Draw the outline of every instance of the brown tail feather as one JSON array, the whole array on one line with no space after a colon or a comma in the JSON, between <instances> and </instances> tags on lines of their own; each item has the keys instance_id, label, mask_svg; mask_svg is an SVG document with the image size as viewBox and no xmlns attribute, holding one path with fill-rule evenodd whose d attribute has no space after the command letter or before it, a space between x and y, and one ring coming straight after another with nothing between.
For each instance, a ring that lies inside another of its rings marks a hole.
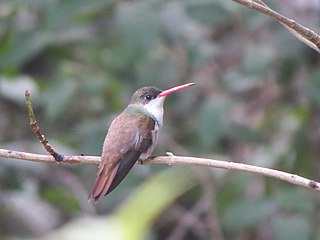
<instances>
[{"instance_id":1,"label":"brown tail feather","mask_svg":"<svg viewBox=\"0 0 320 240\"><path fill-rule=\"evenodd\" d=\"M89 195L88 200L89 201L93 200L94 198L95 203L97 203L105 196L109 189L114 179L118 169L119 165L114 166L110 167L103 166L103 169L100 171L93 188Z\"/></svg>"}]
</instances>

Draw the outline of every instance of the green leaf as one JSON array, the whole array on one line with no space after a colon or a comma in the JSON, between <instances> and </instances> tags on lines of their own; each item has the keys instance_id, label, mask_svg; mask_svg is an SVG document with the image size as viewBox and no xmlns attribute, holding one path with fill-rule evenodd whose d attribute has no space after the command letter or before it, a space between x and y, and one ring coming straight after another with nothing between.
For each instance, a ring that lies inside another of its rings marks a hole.
<instances>
[{"instance_id":1,"label":"green leaf","mask_svg":"<svg viewBox=\"0 0 320 240\"><path fill-rule=\"evenodd\" d=\"M243 199L239 200L227 209L222 218L222 221L225 228L230 231L235 232L241 231L246 229L250 227L256 226L261 221L272 214L277 208L277 204L273 201L268 199Z\"/></svg>"},{"instance_id":2,"label":"green leaf","mask_svg":"<svg viewBox=\"0 0 320 240\"><path fill-rule=\"evenodd\" d=\"M240 93L251 90L258 86L261 82L261 80L262 80L260 75L250 74L244 74L237 70L233 70L231 69L223 75L223 82L228 90L235 93Z\"/></svg>"},{"instance_id":3,"label":"green leaf","mask_svg":"<svg viewBox=\"0 0 320 240\"><path fill-rule=\"evenodd\" d=\"M292 85L292 81L294 81L294 77L295 71L297 68L298 62L295 60L297 59L289 58L285 58L281 63L280 61L280 66L276 68L277 74L277 81L280 85L284 87L288 87L291 83Z\"/></svg>"},{"instance_id":4,"label":"green leaf","mask_svg":"<svg viewBox=\"0 0 320 240\"><path fill-rule=\"evenodd\" d=\"M111 216L105 217L80 218L65 225L61 228L41 238L41 240L51 240L55 239L66 240L72 239L83 240L89 239L102 240L106 239L129 240L138 240L143 239L148 233L155 219L176 199L194 186L196 182L189 168L171 168L153 176L143 184L137 187L135 191L127 199Z\"/></svg>"},{"instance_id":5,"label":"green leaf","mask_svg":"<svg viewBox=\"0 0 320 240\"><path fill-rule=\"evenodd\" d=\"M275 195L275 199L283 209L287 210L289 212L293 212L291 211L298 212L307 214L311 214L314 208L314 206L310 198L308 197L307 190L295 188L283 188L276 194Z\"/></svg>"},{"instance_id":6,"label":"green leaf","mask_svg":"<svg viewBox=\"0 0 320 240\"><path fill-rule=\"evenodd\" d=\"M319 95L320 87L320 72L316 72L312 77L306 84L305 90L307 94L314 103L319 107L320 107L320 93Z\"/></svg>"},{"instance_id":7,"label":"green leaf","mask_svg":"<svg viewBox=\"0 0 320 240\"><path fill-rule=\"evenodd\" d=\"M226 5L225 1L210 1L204 0L206 1L195 1L187 2L186 4L187 8L186 9L188 14L197 21L205 25L211 26L212 25L216 25L214 26L221 25L227 23L230 19L230 13L226 7Z\"/></svg>"},{"instance_id":8,"label":"green leaf","mask_svg":"<svg viewBox=\"0 0 320 240\"><path fill-rule=\"evenodd\" d=\"M257 75L255 74L260 75L269 69L269 67L271 64L274 58L274 51L272 47L271 46L259 45L250 45L249 47L245 49L244 55L243 66L246 72L252 74Z\"/></svg>"},{"instance_id":9,"label":"green leaf","mask_svg":"<svg viewBox=\"0 0 320 240\"><path fill-rule=\"evenodd\" d=\"M39 97L38 87L35 82L32 78L28 76L21 75L13 78L10 78L0 77L0 96L4 98L9 99L23 106L25 106L25 98L24 93L26 89L28 89L32 96L32 101L35 105L38 103Z\"/></svg>"},{"instance_id":10,"label":"green leaf","mask_svg":"<svg viewBox=\"0 0 320 240\"><path fill-rule=\"evenodd\" d=\"M250 143L260 143L264 142L264 139L261 133L260 133L256 130L251 128L248 126L241 124L233 123L226 129L228 136L229 136L234 139Z\"/></svg>"},{"instance_id":11,"label":"green leaf","mask_svg":"<svg viewBox=\"0 0 320 240\"><path fill-rule=\"evenodd\" d=\"M172 80L181 78L181 73L178 72L179 69L177 65L171 58L170 54L170 49L167 49L162 46L160 46L153 49L144 59L140 61L137 67L137 73L140 85L150 85L154 82L164 83L168 81L168 85Z\"/></svg>"},{"instance_id":12,"label":"green leaf","mask_svg":"<svg viewBox=\"0 0 320 240\"><path fill-rule=\"evenodd\" d=\"M200 109L198 115L199 136L201 145L205 148L209 148L212 146L216 145L218 140L221 136L226 126L225 112L226 110L226 103L224 99L216 97L208 100Z\"/></svg>"},{"instance_id":13,"label":"green leaf","mask_svg":"<svg viewBox=\"0 0 320 240\"><path fill-rule=\"evenodd\" d=\"M54 121L61 113L65 111L69 108L75 93L76 93L77 87L76 82L71 79L64 81L55 81L55 82L52 86L50 91L48 91L47 95L46 95L48 103L47 102L46 110L47 116L50 121Z\"/></svg>"},{"instance_id":14,"label":"green leaf","mask_svg":"<svg viewBox=\"0 0 320 240\"><path fill-rule=\"evenodd\" d=\"M119 31L123 45L129 52L138 53L140 52L140 54L147 51L153 47L155 43L159 36L159 23L156 10L152 5L145 2L137 2L134 4L130 2L122 2L117 5L115 21L116 26Z\"/></svg>"},{"instance_id":15,"label":"green leaf","mask_svg":"<svg viewBox=\"0 0 320 240\"><path fill-rule=\"evenodd\" d=\"M17 69L24 63L29 60L41 51L44 47L50 40L48 35L35 31L19 31L14 28L8 32L6 37L2 46L0 44L0 67L6 70Z\"/></svg>"},{"instance_id":16,"label":"green leaf","mask_svg":"<svg viewBox=\"0 0 320 240\"><path fill-rule=\"evenodd\" d=\"M142 238L158 215L166 208L179 196L194 186L195 182L192 173L189 168L177 168L173 169L169 169L158 174L140 186L132 197L127 200L119 210L115 213L123 228L127 237L124 239L138 240Z\"/></svg>"},{"instance_id":17,"label":"green leaf","mask_svg":"<svg viewBox=\"0 0 320 240\"><path fill-rule=\"evenodd\" d=\"M63 210L64 214L74 214L80 211L80 208L79 203L73 194L69 192L60 188L48 187L47 188L43 190L43 196L47 201Z\"/></svg>"},{"instance_id":18,"label":"green leaf","mask_svg":"<svg viewBox=\"0 0 320 240\"><path fill-rule=\"evenodd\" d=\"M287 217L283 217L274 221L273 222L273 227L275 234L275 240L306 240L310 239L311 235L311 224L310 220L305 217L301 216L291 216Z\"/></svg>"}]
</instances>

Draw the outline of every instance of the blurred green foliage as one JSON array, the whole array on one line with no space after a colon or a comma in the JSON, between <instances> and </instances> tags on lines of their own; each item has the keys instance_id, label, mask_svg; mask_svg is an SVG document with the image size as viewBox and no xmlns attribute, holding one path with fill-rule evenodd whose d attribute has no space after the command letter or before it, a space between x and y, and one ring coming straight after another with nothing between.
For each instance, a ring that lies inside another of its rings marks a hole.
<instances>
[{"instance_id":1,"label":"blurred green foliage","mask_svg":"<svg viewBox=\"0 0 320 240\"><path fill-rule=\"evenodd\" d=\"M30 90L39 124L53 146L62 154L100 155L103 139L112 120L127 104L132 93L141 86L151 85L164 89L186 82L195 82L196 86L167 98L165 120L155 155L170 151L177 155L202 156L224 159L278 169L317 179L320 168L318 160L320 140L320 94L319 55L299 41L285 29L267 17L230 1L217 0L179 1L142 0L136 1L86 0L1 0L0 8L0 147L37 153L44 151L29 128L23 94L26 87ZM319 212L320 198L318 193L275 180L244 173L199 168L160 166L136 166L121 185L98 205L87 204L87 195L95 179L96 166L45 165L0 158L0 239L78 239L89 236L93 239L104 239L108 236L118 239L267 239L284 240L319 239ZM313 6L313 1L306 1L300 5L275 0L267 2L276 9L319 33L319 6Z\"/></svg>"}]
</instances>

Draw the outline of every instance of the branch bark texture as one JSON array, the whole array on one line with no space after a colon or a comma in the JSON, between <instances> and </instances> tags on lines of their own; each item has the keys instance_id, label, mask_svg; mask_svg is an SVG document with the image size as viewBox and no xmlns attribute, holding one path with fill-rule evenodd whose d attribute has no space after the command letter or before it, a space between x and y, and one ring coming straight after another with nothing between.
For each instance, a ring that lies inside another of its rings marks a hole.
<instances>
[{"instance_id":1,"label":"branch bark texture","mask_svg":"<svg viewBox=\"0 0 320 240\"><path fill-rule=\"evenodd\" d=\"M245 164L226 161L202 158L181 156L175 156L171 155L169 156L160 156L148 159L142 162L145 164L164 164L172 166L173 165L188 165L195 166L210 167L230 170L234 170L248 172L253 173L286 181L292 184L299 185L311 189L315 190L320 191L320 183L316 181L312 180L293 174L277 170ZM93 163L98 164L100 161L100 157L94 156L64 156L64 160L61 162L57 162L52 156L48 155L44 155L8 150L4 149L0 149L0 158L8 158L28 161L45 163L68 164L91 164Z\"/></svg>"},{"instance_id":2,"label":"branch bark texture","mask_svg":"<svg viewBox=\"0 0 320 240\"><path fill-rule=\"evenodd\" d=\"M271 17L277 21L285 27L297 38L308 46L310 47L319 53L320 53L320 36L313 31L307 28L295 21L282 15L279 13L273 10L269 7L261 0L254 1L250 0L232 0L251 9L252 9L256 10L262 13Z\"/></svg>"}]
</instances>

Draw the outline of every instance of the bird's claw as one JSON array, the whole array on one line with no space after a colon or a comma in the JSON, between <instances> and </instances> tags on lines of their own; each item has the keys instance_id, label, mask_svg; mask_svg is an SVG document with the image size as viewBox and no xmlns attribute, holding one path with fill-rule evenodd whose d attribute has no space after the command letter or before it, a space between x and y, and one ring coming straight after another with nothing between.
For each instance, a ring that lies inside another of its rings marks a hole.
<instances>
[{"instance_id":1,"label":"bird's claw","mask_svg":"<svg viewBox=\"0 0 320 240\"><path fill-rule=\"evenodd\" d=\"M169 161L168 165L171 166L173 162L171 159L171 157L174 157L174 154L171 152L166 152L166 153L169 157Z\"/></svg>"},{"instance_id":2,"label":"bird's claw","mask_svg":"<svg viewBox=\"0 0 320 240\"><path fill-rule=\"evenodd\" d=\"M171 152L166 152L166 153L169 157L173 157L175 155Z\"/></svg>"}]
</instances>

